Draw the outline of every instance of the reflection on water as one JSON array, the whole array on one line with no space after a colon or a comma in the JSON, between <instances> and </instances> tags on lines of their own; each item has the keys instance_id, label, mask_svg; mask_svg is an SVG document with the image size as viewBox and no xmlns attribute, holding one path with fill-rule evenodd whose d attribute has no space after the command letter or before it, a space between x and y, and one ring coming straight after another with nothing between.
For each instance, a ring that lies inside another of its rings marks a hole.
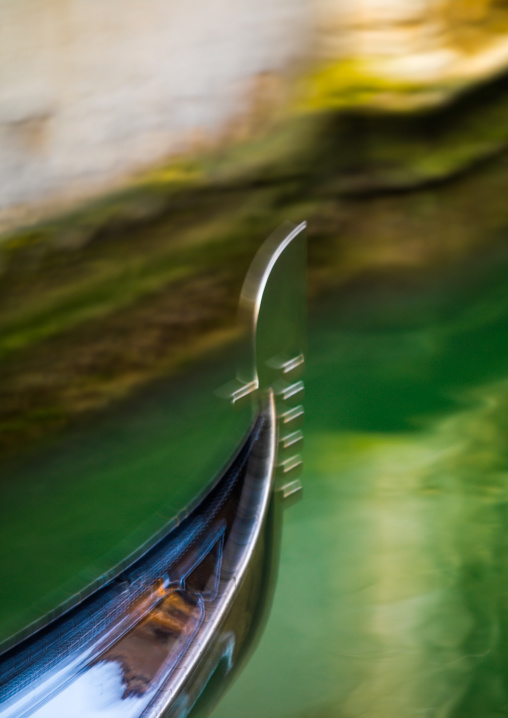
<instances>
[{"instance_id":1,"label":"reflection on water","mask_svg":"<svg viewBox=\"0 0 508 718\"><path fill-rule=\"evenodd\" d=\"M105 575L141 548L187 505L198 497L243 440L251 419L250 406L233 412L227 402L218 400L213 391L232 377L232 363L229 356L207 362L206 370L188 372L186 378L159 384L141 398L120 404L116 410L67 434L64 439L35 450L24 459L2 467L2 499L0 503L0 562L3 580L0 584L0 642L65 602L73 603L76 595L84 596L94 581L103 582Z\"/></svg>"},{"instance_id":2,"label":"reflection on water","mask_svg":"<svg viewBox=\"0 0 508 718\"><path fill-rule=\"evenodd\" d=\"M258 652L234 688L217 709L215 718L285 718L397 718L419 716L484 718L507 714L508 596L508 284L492 275L490 283L471 300L450 290L419 314L415 297L378 292L360 311L333 303L313 318L307 390L305 501L286 515L280 579L272 618Z\"/></svg>"}]
</instances>

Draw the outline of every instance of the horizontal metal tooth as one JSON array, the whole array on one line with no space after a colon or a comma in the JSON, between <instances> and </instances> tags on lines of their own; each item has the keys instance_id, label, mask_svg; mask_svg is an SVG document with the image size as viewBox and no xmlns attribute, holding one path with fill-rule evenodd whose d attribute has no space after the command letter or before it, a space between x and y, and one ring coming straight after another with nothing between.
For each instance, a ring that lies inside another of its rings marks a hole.
<instances>
[{"instance_id":1,"label":"horizontal metal tooth","mask_svg":"<svg viewBox=\"0 0 508 718\"><path fill-rule=\"evenodd\" d=\"M283 473L286 474L302 466L303 465L302 458L297 454L287 459L280 464Z\"/></svg>"},{"instance_id":2,"label":"horizontal metal tooth","mask_svg":"<svg viewBox=\"0 0 508 718\"><path fill-rule=\"evenodd\" d=\"M220 397L228 400L235 404L242 401L248 397L252 397L255 392L259 389L259 382L256 380L246 383L236 379L229 382L223 386L217 389L215 393Z\"/></svg>"},{"instance_id":3,"label":"horizontal metal tooth","mask_svg":"<svg viewBox=\"0 0 508 718\"><path fill-rule=\"evenodd\" d=\"M231 400L233 404L234 404L250 395L255 392L258 388L258 381L254 381L240 387L231 393Z\"/></svg>"},{"instance_id":4,"label":"horizontal metal tooth","mask_svg":"<svg viewBox=\"0 0 508 718\"><path fill-rule=\"evenodd\" d=\"M282 437L280 441L284 449L286 449L295 444L303 441L303 434L301 430L297 430L293 432L283 437Z\"/></svg>"},{"instance_id":5,"label":"horizontal metal tooth","mask_svg":"<svg viewBox=\"0 0 508 718\"><path fill-rule=\"evenodd\" d=\"M299 354L299 355L291 359L284 363L282 367L283 373L287 374L291 372L299 367L304 364L305 359L303 354Z\"/></svg>"},{"instance_id":6,"label":"horizontal metal tooth","mask_svg":"<svg viewBox=\"0 0 508 718\"><path fill-rule=\"evenodd\" d=\"M292 503L296 500L301 497L303 489L302 485L300 480L296 479L296 480L289 482L281 487L282 497L285 502L290 502Z\"/></svg>"},{"instance_id":7,"label":"horizontal metal tooth","mask_svg":"<svg viewBox=\"0 0 508 718\"><path fill-rule=\"evenodd\" d=\"M302 353L285 361L279 358L280 357L275 357L268 362L269 366L281 371L285 374L288 374L300 367L304 364L305 360L304 356Z\"/></svg>"},{"instance_id":8,"label":"horizontal metal tooth","mask_svg":"<svg viewBox=\"0 0 508 718\"><path fill-rule=\"evenodd\" d=\"M281 387L278 393L282 398L285 401L299 394L304 391L304 383L300 380L292 384Z\"/></svg>"},{"instance_id":9,"label":"horizontal metal tooth","mask_svg":"<svg viewBox=\"0 0 508 718\"><path fill-rule=\"evenodd\" d=\"M282 413L279 417L281 421L285 424L290 423L304 416L305 411L303 405L299 405L292 408Z\"/></svg>"}]
</instances>

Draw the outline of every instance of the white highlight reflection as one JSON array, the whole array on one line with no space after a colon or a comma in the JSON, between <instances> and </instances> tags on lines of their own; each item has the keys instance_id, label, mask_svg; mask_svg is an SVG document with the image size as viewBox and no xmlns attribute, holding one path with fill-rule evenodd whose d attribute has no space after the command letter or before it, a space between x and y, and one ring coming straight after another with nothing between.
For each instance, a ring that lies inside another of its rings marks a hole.
<instances>
[{"instance_id":1,"label":"white highlight reflection","mask_svg":"<svg viewBox=\"0 0 508 718\"><path fill-rule=\"evenodd\" d=\"M146 692L143 696L122 698L125 688L122 682L122 669L118 663L104 662L95 665L69 684L55 697L32 714L33 718L137 718L147 706L153 696L155 691Z\"/></svg>"}]
</instances>

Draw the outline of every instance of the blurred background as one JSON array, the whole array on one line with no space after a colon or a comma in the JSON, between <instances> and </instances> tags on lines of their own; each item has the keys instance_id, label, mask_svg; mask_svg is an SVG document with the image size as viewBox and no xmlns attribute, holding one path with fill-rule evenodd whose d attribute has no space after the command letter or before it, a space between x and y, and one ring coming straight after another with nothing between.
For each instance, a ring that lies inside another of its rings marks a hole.
<instances>
[{"instance_id":1,"label":"blurred background","mask_svg":"<svg viewBox=\"0 0 508 718\"><path fill-rule=\"evenodd\" d=\"M9 572L3 588L0 640L34 616L18 612L19 594L33 582L24 557L34 553L41 513L55 550L54 564L45 567L41 614L116 561L165 518L157 513L171 476L201 475L184 460L200 445L213 458L236 442L235 428L225 418L223 443L212 432L205 398L234 372L235 312L244 275L261 241L286 219L309 224L309 351L306 385L305 500L286 514L279 584L268 628L250 663L214 714L218 718L323 718L492 717L508 714L508 452L508 3L504 0L255 0L0 0L0 458L3 497L0 520L0 560ZM79 521L97 550L92 568L86 544L60 549Z\"/></svg>"}]
</instances>

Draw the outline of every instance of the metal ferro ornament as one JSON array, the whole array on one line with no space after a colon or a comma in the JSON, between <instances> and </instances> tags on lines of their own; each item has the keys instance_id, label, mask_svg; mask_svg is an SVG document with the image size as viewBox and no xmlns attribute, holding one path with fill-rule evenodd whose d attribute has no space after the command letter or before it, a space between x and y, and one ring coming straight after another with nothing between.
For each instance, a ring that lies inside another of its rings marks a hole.
<instances>
[{"instance_id":1,"label":"metal ferro ornament","mask_svg":"<svg viewBox=\"0 0 508 718\"><path fill-rule=\"evenodd\" d=\"M258 253L245 280L239 312L250 325L251 345L232 386L225 392L233 405L242 400L252 402L253 420L243 444L208 492L128 567L82 600L33 634L7 649L0 657L0 717L7 718L183 718L207 714L245 660L260 633L270 605L278 562L282 509L302 488L296 475L301 465L303 383L300 377L304 359L306 268L306 223L297 226L287 224L270 237Z\"/></svg>"}]
</instances>

